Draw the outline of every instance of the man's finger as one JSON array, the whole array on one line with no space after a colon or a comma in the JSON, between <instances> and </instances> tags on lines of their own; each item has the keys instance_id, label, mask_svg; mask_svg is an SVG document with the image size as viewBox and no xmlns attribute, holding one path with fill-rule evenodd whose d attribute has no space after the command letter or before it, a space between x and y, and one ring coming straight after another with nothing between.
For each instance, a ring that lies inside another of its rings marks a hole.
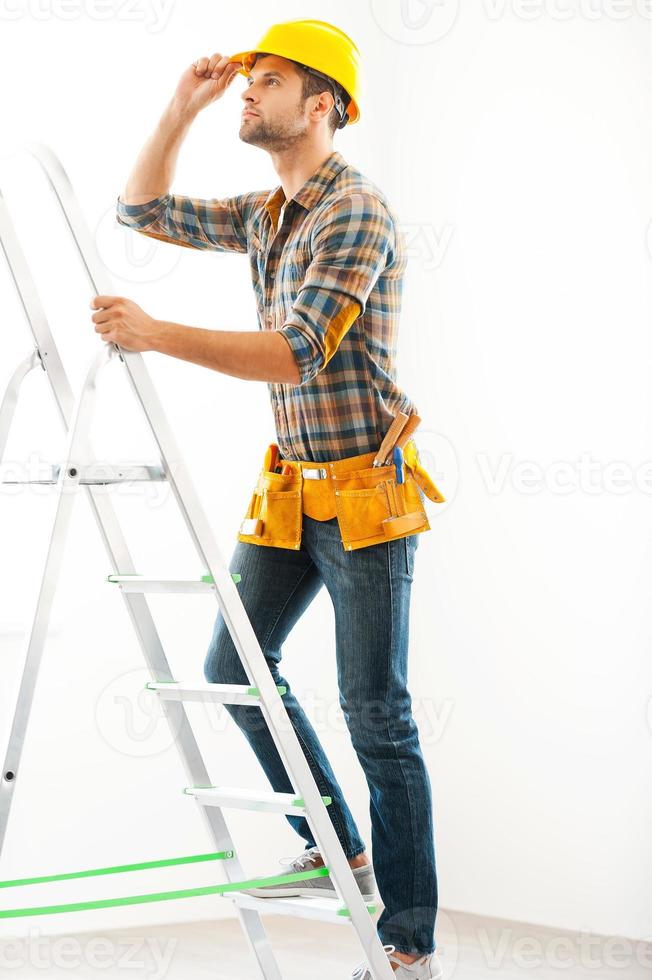
<instances>
[{"instance_id":1,"label":"man's finger","mask_svg":"<svg viewBox=\"0 0 652 980\"><path fill-rule=\"evenodd\" d=\"M97 295L91 301L90 307L96 309L101 307L108 308L122 298L117 296Z\"/></svg>"},{"instance_id":2,"label":"man's finger","mask_svg":"<svg viewBox=\"0 0 652 980\"><path fill-rule=\"evenodd\" d=\"M108 320L112 318L113 314L107 310L101 310L91 315L91 320L97 323L104 323Z\"/></svg>"},{"instance_id":3,"label":"man's finger","mask_svg":"<svg viewBox=\"0 0 652 980\"><path fill-rule=\"evenodd\" d=\"M206 71L209 75L213 73L216 69L220 62L224 60L228 60L228 57L218 52L213 54L210 58L207 66Z\"/></svg>"}]
</instances>

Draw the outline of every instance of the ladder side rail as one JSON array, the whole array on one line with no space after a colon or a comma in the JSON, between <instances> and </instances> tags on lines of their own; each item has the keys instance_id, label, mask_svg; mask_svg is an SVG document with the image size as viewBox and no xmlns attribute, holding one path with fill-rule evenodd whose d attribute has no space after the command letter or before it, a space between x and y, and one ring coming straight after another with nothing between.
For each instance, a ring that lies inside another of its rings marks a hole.
<instances>
[{"instance_id":1,"label":"ladder side rail","mask_svg":"<svg viewBox=\"0 0 652 980\"><path fill-rule=\"evenodd\" d=\"M34 351L20 362L12 374L7 384L0 408L0 463L4 462L4 454L15 412L22 383L26 376L37 366L42 364L37 350Z\"/></svg>"},{"instance_id":2,"label":"ladder side rail","mask_svg":"<svg viewBox=\"0 0 652 980\"><path fill-rule=\"evenodd\" d=\"M61 360L41 301L25 255L21 246L5 200L0 190L0 242L12 277L43 365L48 377L59 414L66 430L70 427L75 402L73 392Z\"/></svg>"}]
</instances>

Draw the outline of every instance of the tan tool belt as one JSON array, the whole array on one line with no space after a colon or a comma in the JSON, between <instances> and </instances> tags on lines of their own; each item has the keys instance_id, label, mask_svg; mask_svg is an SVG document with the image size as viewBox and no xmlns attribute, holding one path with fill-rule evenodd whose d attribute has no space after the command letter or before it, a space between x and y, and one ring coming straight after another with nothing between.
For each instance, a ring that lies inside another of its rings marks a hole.
<instances>
[{"instance_id":1,"label":"tan tool belt","mask_svg":"<svg viewBox=\"0 0 652 980\"><path fill-rule=\"evenodd\" d=\"M353 550L388 540L429 530L430 526L423 505L425 493L432 501L440 503L446 500L421 465L415 443L411 438L404 446L404 482L399 484L394 464L372 467L376 451L325 463L279 460L277 443L270 444L265 454L264 462L237 537L243 542L298 550L301 546L303 515L322 521L337 517L344 550ZM279 473L273 471L280 462L291 472Z\"/></svg>"}]
</instances>

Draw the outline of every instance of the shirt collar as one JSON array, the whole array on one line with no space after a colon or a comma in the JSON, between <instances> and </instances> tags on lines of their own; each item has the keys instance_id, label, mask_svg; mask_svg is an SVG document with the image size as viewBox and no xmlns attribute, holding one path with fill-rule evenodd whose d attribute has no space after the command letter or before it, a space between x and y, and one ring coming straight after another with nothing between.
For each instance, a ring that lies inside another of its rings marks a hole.
<instances>
[{"instance_id":1,"label":"shirt collar","mask_svg":"<svg viewBox=\"0 0 652 980\"><path fill-rule=\"evenodd\" d=\"M348 164L340 152L335 149L322 163L318 168L299 189L290 200L294 200L307 210L311 209L321 198L332 181ZM281 184L271 191L266 200L264 206L269 211L278 213L285 200L285 195Z\"/></svg>"}]
</instances>

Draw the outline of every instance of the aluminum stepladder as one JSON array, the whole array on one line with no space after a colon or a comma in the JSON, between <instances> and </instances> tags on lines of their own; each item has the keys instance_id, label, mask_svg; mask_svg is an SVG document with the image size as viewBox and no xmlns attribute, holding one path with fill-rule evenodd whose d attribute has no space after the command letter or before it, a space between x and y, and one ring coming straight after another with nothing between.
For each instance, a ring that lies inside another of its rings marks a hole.
<instances>
[{"instance_id":1,"label":"aluminum stepladder","mask_svg":"<svg viewBox=\"0 0 652 980\"><path fill-rule=\"evenodd\" d=\"M1 463L23 379L37 366L45 371L67 436L66 458L47 481L57 485L57 505L0 782L0 854L3 845L58 577L77 491L83 487L99 529L113 573L109 578L119 585L151 678L146 686L160 697L163 714L171 727L190 785L185 791L195 799L216 849L228 855L221 863L228 883L246 882L221 806L306 816L336 889L338 899L263 899L229 890L228 894L264 980L282 979L260 916L261 911L353 925L375 980L392 980L394 975L371 917L375 907L363 899L309 767L231 575L224 562L141 355L107 343L93 361L76 401L6 204L0 192L0 241L36 347L13 371L0 408L0 459ZM213 786L183 703L192 701L256 705L262 711L296 794L252 791ZM213 593L251 685L186 684L175 681L145 596L149 593ZM205 573L193 580L148 579L138 576L109 495L98 491L104 484L137 480L168 480ZM89 439L98 373L109 363L122 362L129 384L142 408L160 452L160 466L134 464L94 467ZM31 142L24 147L40 164L58 201L96 295L116 293L95 246L66 173L51 149Z\"/></svg>"}]
</instances>

